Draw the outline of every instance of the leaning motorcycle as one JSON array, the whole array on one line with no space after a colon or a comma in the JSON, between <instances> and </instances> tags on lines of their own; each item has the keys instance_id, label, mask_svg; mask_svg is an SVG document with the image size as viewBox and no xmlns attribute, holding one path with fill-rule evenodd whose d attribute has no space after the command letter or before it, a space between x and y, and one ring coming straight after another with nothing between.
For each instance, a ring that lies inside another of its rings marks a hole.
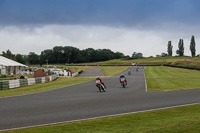
<instances>
[{"instance_id":1,"label":"leaning motorcycle","mask_svg":"<svg viewBox=\"0 0 200 133\"><path fill-rule=\"evenodd\" d=\"M101 80L96 80L96 86L98 87L100 92L105 92L105 86L99 81Z\"/></svg>"}]
</instances>

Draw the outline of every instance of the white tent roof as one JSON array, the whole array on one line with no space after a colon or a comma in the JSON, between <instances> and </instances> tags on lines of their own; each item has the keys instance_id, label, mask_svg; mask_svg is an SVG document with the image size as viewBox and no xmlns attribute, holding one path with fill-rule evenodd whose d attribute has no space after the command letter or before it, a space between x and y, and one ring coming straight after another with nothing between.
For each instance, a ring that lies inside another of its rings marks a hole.
<instances>
[{"instance_id":1,"label":"white tent roof","mask_svg":"<svg viewBox=\"0 0 200 133\"><path fill-rule=\"evenodd\" d=\"M22 64L15 61L9 59L2 56L0 56L0 65L5 66L20 66L29 67L27 66Z\"/></svg>"}]
</instances>

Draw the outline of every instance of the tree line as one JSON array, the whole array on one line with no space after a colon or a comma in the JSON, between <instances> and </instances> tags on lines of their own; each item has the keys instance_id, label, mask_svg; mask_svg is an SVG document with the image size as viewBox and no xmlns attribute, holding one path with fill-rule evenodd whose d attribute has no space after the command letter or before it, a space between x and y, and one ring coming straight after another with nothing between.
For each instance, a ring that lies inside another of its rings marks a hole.
<instances>
[{"instance_id":1,"label":"tree line","mask_svg":"<svg viewBox=\"0 0 200 133\"><path fill-rule=\"evenodd\" d=\"M3 50L2 55L3 56L21 63L26 64L40 64L40 65L48 63L51 64L63 64L80 63L93 62L104 61L109 60L122 58L127 57L123 53L119 52L114 52L109 49L97 49L89 48L82 50L79 49L75 47L69 46L56 46L52 48L54 49L49 49L42 51L40 55L37 54L33 52L30 52L28 55L14 54L9 50L8 49L5 53Z\"/></svg>"}]
</instances>

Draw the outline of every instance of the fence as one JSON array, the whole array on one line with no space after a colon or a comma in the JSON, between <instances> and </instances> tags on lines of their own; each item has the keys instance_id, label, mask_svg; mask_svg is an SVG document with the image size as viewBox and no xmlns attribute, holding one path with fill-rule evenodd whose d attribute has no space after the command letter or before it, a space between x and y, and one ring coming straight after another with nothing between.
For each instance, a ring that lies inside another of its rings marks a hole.
<instances>
[{"instance_id":1,"label":"fence","mask_svg":"<svg viewBox=\"0 0 200 133\"><path fill-rule=\"evenodd\" d=\"M58 78L58 75L52 75L54 76L49 76L37 78L21 79L12 80L8 80L0 81L0 90L10 89L14 88L21 87L25 86L30 85L41 83L49 82L54 80Z\"/></svg>"}]
</instances>

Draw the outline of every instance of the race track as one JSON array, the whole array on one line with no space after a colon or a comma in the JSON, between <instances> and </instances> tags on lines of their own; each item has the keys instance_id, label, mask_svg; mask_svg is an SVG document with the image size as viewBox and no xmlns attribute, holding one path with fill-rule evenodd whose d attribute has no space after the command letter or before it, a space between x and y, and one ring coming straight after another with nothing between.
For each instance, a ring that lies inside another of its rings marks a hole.
<instances>
[{"instance_id":1,"label":"race track","mask_svg":"<svg viewBox=\"0 0 200 133\"><path fill-rule=\"evenodd\" d=\"M144 73L144 68L140 66L139 72L136 72L135 67L130 67L132 72L130 76L126 75L129 73L127 71L123 72L127 78L128 84L126 88L121 88L119 81L119 75L112 77L107 77L103 79L107 88L107 92L99 92L95 85L95 81L80 84L39 93L21 96L12 97L4 98L0 98L0 130L30 126L34 126L44 124L83 119L110 115L124 113L132 112L141 111L160 108L180 105L196 103L200 102L200 89L186 90L177 91L155 92L146 92Z\"/></svg>"}]
</instances>

